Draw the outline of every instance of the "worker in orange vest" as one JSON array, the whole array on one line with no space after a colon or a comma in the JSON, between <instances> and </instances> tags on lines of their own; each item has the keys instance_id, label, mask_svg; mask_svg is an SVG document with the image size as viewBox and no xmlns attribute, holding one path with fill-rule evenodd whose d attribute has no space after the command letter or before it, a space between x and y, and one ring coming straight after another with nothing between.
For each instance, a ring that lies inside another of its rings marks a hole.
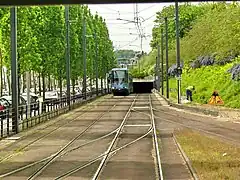
<instances>
[{"instance_id":1,"label":"worker in orange vest","mask_svg":"<svg viewBox=\"0 0 240 180\"><path fill-rule=\"evenodd\" d=\"M209 101L208 104L213 104L211 105L220 104L224 104L224 103L220 96L219 95L218 91L215 90L212 94L212 96Z\"/></svg>"}]
</instances>

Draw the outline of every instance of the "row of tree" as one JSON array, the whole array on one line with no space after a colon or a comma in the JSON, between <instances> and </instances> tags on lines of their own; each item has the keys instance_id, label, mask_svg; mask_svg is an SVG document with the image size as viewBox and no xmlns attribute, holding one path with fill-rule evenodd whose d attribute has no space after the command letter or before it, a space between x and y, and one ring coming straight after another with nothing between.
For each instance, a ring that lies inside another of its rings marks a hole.
<instances>
[{"instance_id":1,"label":"row of tree","mask_svg":"<svg viewBox=\"0 0 240 180\"><path fill-rule=\"evenodd\" d=\"M212 65L214 64L223 65L234 60L240 54L239 47L239 33L240 28L239 24L240 18L240 2L234 2L229 3L225 2L213 2L205 3L206 2L193 5L190 3L186 3L179 5L179 23L180 45L180 58L182 66L187 67L195 68L207 65ZM142 58L143 64L145 64L141 70L143 72L148 72L143 75L148 76L154 74L154 71L147 71L155 66L157 54L157 44L161 45L161 30L163 30L164 36L163 44L164 60L165 62L165 23L164 19L167 18L168 22L168 35L169 65L172 66L168 69L172 72L176 72L176 33L175 10L174 4L169 6L166 6L160 11L156 15L155 25L152 31L152 35L153 37L151 43L152 50L146 59ZM138 67L136 67L134 71L138 72Z\"/></svg>"},{"instance_id":2,"label":"row of tree","mask_svg":"<svg viewBox=\"0 0 240 180\"><path fill-rule=\"evenodd\" d=\"M181 46L181 59L185 64L189 64L193 61L200 56L209 56L213 55L216 57L216 61L220 61L225 58L229 56L239 54L239 40L238 36L239 34L239 14L240 4L237 2L228 3L226 2L212 2L210 3L200 3L197 5L193 5L189 3L186 3L182 5L179 5L179 32L181 40L180 44ZM163 7L163 10L157 13L157 17L155 21L156 25L152 30L153 38L151 42L151 47L156 50L157 44L161 44L161 29L165 30L164 18L167 17L168 19L168 33L169 55L170 64L174 64L176 60L176 42L175 9L175 5ZM164 50L165 48L165 39L164 41Z\"/></svg>"},{"instance_id":3,"label":"row of tree","mask_svg":"<svg viewBox=\"0 0 240 180\"><path fill-rule=\"evenodd\" d=\"M25 72L33 72L44 80L45 78L58 80L61 85L64 79L66 79L66 62L65 58L66 48L66 31L65 10L64 6L36 6L32 7L17 7L17 36L18 40L17 44L18 56L18 69L19 77L25 76ZM95 74L97 68L99 73L99 78L105 78L105 74L116 64L116 59L114 54L113 45L110 39L107 27L104 19L98 15L93 15L87 6L79 5L74 5L69 7L70 29L70 51L71 77L72 85L74 86L79 78L83 77L83 51L86 51L87 67L87 77L93 79ZM10 56L10 8L0 8L0 54L1 66L5 66L8 70L8 74L10 74L11 65ZM83 37L86 36L86 49L83 45ZM86 34L83 33L83 26L86 25ZM84 18L86 23L82 23Z\"/></svg>"}]
</instances>

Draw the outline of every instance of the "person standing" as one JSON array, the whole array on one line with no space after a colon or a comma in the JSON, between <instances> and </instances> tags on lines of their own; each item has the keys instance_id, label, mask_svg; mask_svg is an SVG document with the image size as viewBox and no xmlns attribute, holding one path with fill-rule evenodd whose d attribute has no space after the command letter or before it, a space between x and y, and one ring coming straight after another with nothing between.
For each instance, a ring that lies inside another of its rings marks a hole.
<instances>
[{"instance_id":1,"label":"person standing","mask_svg":"<svg viewBox=\"0 0 240 180\"><path fill-rule=\"evenodd\" d=\"M189 86L186 88L186 92L187 100L188 100L192 102L193 101L192 97L192 93L195 89L195 87L193 86Z\"/></svg>"}]
</instances>

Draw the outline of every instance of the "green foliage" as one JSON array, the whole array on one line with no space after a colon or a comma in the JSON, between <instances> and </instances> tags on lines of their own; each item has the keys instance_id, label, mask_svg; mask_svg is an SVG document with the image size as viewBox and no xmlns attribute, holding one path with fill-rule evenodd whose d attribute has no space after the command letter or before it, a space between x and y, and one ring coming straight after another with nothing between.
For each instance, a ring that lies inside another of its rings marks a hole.
<instances>
[{"instance_id":1,"label":"green foliage","mask_svg":"<svg viewBox=\"0 0 240 180\"><path fill-rule=\"evenodd\" d=\"M17 33L18 43L18 54L19 74L32 70L36 72L54 76L57 79L62 78L66 78L66 62L65 58L66 48L66 41L65 6L35 6L33 7L17 7L17 21L18 29ZM87 76L93 76L94 70L94 62L97 58L98 60L95 65L98 65L100 77L105 77L106 72L116 65L116 62L114 54L113 45L109 38L108 30L106 24L102 18L97 15L93 16L87 6L79 5L74 5L69 7L70 27L70 50L71 72L71 79L74 81L83 76L83 18L85 18L86 26L86 33L87 45L86 49L87 59ZM3 59L4 64L9 70L10 68L10 8L0 8L0 21L1 25L0 30L0 54ZM98 56L96 53L98 50ZM94 36L95 33L96 39Z\"/></svg>"},{"instance_id":2,"label":"green foliage","mask_svg":"<svg viewBox=\"0 0 240 180\"><path fill-rule=\"evenodd\" d=\"M117 50L116 52L115 50L115 55L118 60L119 58L121 62L126 62L127 64L130 59L135 57L137 53L138 52L136 52L132 50Z\"/></svg>"},{"instance_id":3,"label":"green foliage","mask_svg":"<svg viewBox=\"0 0 240 180\"><path fill-rule=\"evenodd\" d=\"M229 63L223 66L218 66L218 65L202 67L198 69L192 69L186 70L185 68L182 78L182 87L181 91L183 96L186 96L185 91L186 87L190 85L194 85L196 90L193 94L193 101L199 103L204 104L208 103L209 100L213 91L217 90L222 98L225 104L225 106L233 108L240 108L239 100L240 98L240 81L236 82L232 81L230 75L227 70L232 67L234 63L239 62L239 59L236 59L236 61L232 63ZM171 88L170 96L176 100L177 94L177 83L175 78L170 80L170 90Z\"/></svg>"},{"instance_id":4,"label":"green foliage","mask_svg":"<svg viewBox=\"0 0 240 180\"><path fill-rule=\"evenodd\" d=\"M184 37L181 41L181 55L185 62L188 63L195 59L195 58L199 56L206 55L217 54L217 61L222 59L227 56L232 55L240 54L240 46L239 42L240 38L240 27L239 23L240 19L240 8L239 4L234 4L232 5L225 5L225 7L212 9L206 13L203 17L199 18L197 22L193 27L188 36Z\"/></svg>"},{"instance_id":5,"label":"green foliage","mask_svg":"<svg viewBox=\"0 0 240 180\"><path fill-rule=\"evenodd\" d=\"M174 5L170 5L163 8L163 10L157 13L157 19L155 20L156 26L152 29L153 38L151 42L151 46L156 49L157 48L157 44L160 44L161 35L160 30L163 29L165 30L164 18L167 17L168 21L168 29L169 45L169 49L171 49L175 47L176 30L175 25L175 7ZM197 19L203 15L206 11L206 9L209 9L212 5L207 4L203 4L199 6L195 6L190 4L191 3L186 3L182 5L179 5L179 32L180 38L182 38L188 34Z\"/></svg>"},{"instance_id":6,"label":"green foliage","mask_svg":"<svg viewBox=\"0 0 240 180\"><path fill-rule=\"evenodd\" d=\"M134 78L143 78L147 76L153 75L155 71L154 72L154 67L156 60L156 52L154 49L149 55L145 55L140 58L139 62L140 63L133 67L130 72L131 72Z\"/></svg>"},{"instance_id":7,"label":"green foliage","mask_svg":"<svg viewBox=\"0 0 240 180\"><path fill-rule=\"evenodd\" d=\"M184 66L188 67L190 63L194 61L197 57L201 56L214 55L217 62L222 61L226 57L231 56L235 56L239 54L240 44L239 45L240 35L240 28L239 24L240 18L240 10L239 3L228 3L223 2L219 3L202 3L198 6L194 5L191 5L187 3L179 6L180 30L180 38L181 36L180 45L180 52L181 58L184 62ZM161 12L159 12L156 20L156 24L161 22L161 18L165 17L169 17L169 29L168 33L169 37L169 65L176 63L175 34L174 10L174 6L169 6L164 8ZM155 64L156 51L155 51L157 43L159 43L160 38L160 34L159 30L164 25L158 25L157 28L153 28L153 37L151 45L152 45L154 51L150 53L155 55L150 58L146 58L147 63L151 64L151 68Z\"/></svg>"}]
</instances>

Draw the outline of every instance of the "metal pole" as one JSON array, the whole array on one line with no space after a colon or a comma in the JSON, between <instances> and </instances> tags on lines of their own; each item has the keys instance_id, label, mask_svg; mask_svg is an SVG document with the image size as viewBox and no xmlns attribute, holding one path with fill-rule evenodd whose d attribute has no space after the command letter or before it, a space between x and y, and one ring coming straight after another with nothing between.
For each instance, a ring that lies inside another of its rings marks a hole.
<instances>
[{"instance_id":1,"label":"metal pole","mask_svg":"<svg viewBox=\"0 0 240 180\"><path fill-rule=\"evenodd\" d=\"M95 59L95 63L96 77L96 94L98 97L98 44L97 40L96 31L94 32L95 44L95 49L96 47L95 51L96 55Z\"/></svg>"},{"instance_id":2,"label":"metal pole","mask_svg":"<svg viewBox=\"0 0 240 180\"><path fill-rule=\"evenodd\" d=\"M176 0L175 5L175 16L176 20L175 18L176 24L176 54L177 68L178 72L177 77L178 95L178 104L182 103L181 102L181 77L180 68L181 70L180 65L180 47L179 32L179 14L178 7L178 3Z\"/></svg>"},{"instance_id":3,"label":"metal pole","mask_svg":"<svg viewBox=\"0 0 240 180\"><path fill-rule=\"evenodd\" d=\"M65 15L66 31L66 40L67 44L66 51L66 74L67 78L66 76L67 84L67 102L69 109L70 110L71 110L70 103L70 42L69 33L70 29L69 25L70 27L69 20L69 5L66 5L65 8Z\"/></svg>"},{"instance_id":4,"label":"metal pole","mask_svg":"<svg viewBox=\"0 0 240 180\"><path fill-rule=\"evenodd\" d=\"M86 99L86 26L85 17L83 17L83 69L84 73L83 78L83 87L84 99Z\"/></svg>"},{"instance_id":5,"label":"metal pole","mask_svg":"<svg viewBox=\"0 0 240 180\"><path fill-rule=\"evenodd\" d=\"M0 94L2 97L3 93L3 65L2 58L3 58L1 49L0 48L0 52L1 64L1 70L0 74L1 82L1 90Z\"/></svg>"},{"instance_id":6,"label":"metal pole","mask_svg":"<svg viewBox=\"0 0 240 180\"><path fill-rule=\"evenodd\" d=\"M162 85L161 90L163 96L164 94L164 72L163 59L164 59L163 56L164 58L163 53L163 45L164 47L163 42L163 30L161 27L161 87Z\"/></svg>"},{"instance_id":7,"label":"metal pole","mask_svg":"<svg viewBox=\"0 0 240 180\"><path fill-rule=\"evenodd\" d=\"M12 114L13 112L12 121L12 128L13 132L18 133L18 119L19 115L18 110L18 81L17 58L17 9L16 7L12 7L10 12L11 36L11 70L12 88L12 107L13 109Z\"/></svg>"},{"instance_id":8,"label":"metal pole","mask_svg":"<svg viewBox=\"0 0 240 180\"><path fill-rule=\"evenodd\" d=\"M160 47L161 46L157 45L158 52L157 61L157 67L156 65L157 73L157 78L158 76L157 83L157 90L160 91Z\"/></svg>"},{"instance_id":9,"label":"metal pole","mask_svg":"<svg viewBox=\"0 0 240 180\"><path fill-rule=\"evenodd\" d=\"M168 20L166 16L165 19L165 39L166 37L165 42L166 48L165 46L166 52L166 95L168 99L169 97L169 83L168 70L169 66L168 61Z\"/></svg>"},{"instance_id":10,"label":"metal pole","mask_svg":"<svg viewBox=\"0 0 240 180\"><path fill-rule=\"evenodd\" d=\"M157 58L156 56L155 66L155 70L154 68L155 72L155 76L154 78L155 86L156 91L157 89L157 77L156 79L157 75Z\"/></svg>"},{"instance_id":11,"label":"metal pole","mask_svg":"<svg viewBox=\"0 0 240 180\"><path fill-rule=\"evenodd\" d=\"M31 80L30 81L31 73L30 72L26 72L26 76L27 86L27 111L29 114L30 115L31 114L30 109L30 103L31 105L30 98L30 88L31 84L30 86Z\"/></svg>"}]
</instances>

